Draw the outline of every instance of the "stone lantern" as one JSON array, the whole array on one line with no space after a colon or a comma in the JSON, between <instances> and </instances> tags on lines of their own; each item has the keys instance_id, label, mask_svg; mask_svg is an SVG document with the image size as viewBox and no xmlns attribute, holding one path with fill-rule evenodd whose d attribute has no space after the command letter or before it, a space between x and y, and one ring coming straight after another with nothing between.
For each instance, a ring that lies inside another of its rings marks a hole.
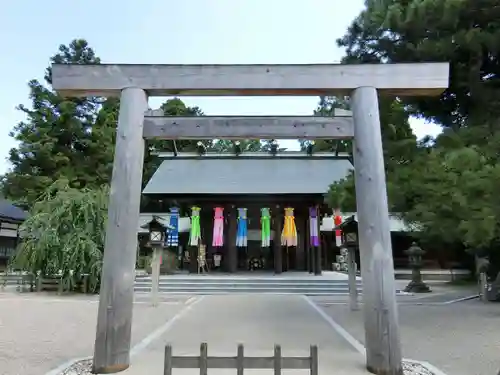
<instances>
[{"instance_id":1,"label":"stone lantern","mask_svg":"<svg viewBox=\"0 0 500 375\"><path fill-rule=\"evenodd\" d=\"M356 221L354 216L351 216L342 223L335 228L335 230L341 230L342 243L344 247L351 248L358 248L358 222Z\"/></svg>"},{"instance_id":2,"label":"stone lantern","mask_svg":"<svg viewBox=\"0 0 500 375\"><path fill-rule=\"evenodd\" d=\"M141 228L148 230L149 234L149 245L153 248L159 247L163 247L165 243L167 234L167 230L168 226L162 223L162 219L157 216L153 216L151 221L141 226Z\"/></svg>"},{"instance_id":3,"label":"stone lantern","mask_svg":"<svg viewBox=\"0 0 500 375\"><path fill-rule=\"evenodd\" d=\"M405 254L408 255L410 268L412 269L412 273L411 280L404 290L405 292L424 293L431 292L431 289L423 282L421 273L422 265L423 267L422 257L426 252L422 249L414 242L413 242L410 248L405 251Z\"/></svg>"},{"instance_id":4,"label":"stone lantern","mask_svg":"<svg viewBox=\"0 0 500 375\"><path fill-rule=\"evenodd\" d=\"M341 235L342 243L340 251L341 251L341 255L347 255L347 264L349 288L349 301L350 309L354 311L359 309L358 300L358 295L356 275L356 262L355 255L356 251L359 247L358 234L358 223L352 215L342 223L335 227L334 230L341 230Z\"/></svg>"},{"instance_id":5,"label":"stone lantern","mask_svg":"<svg viewBox=\"0 0 500 375\"><path fill-rule=\"evenodd\" d=\"M160 268L162 260L162 254L170 226L163 223L163 220L158 216L153 215L152 220L140 227L149 231L149 244L153 250L153 255L151 264L152 270L152 290L151 288L152 303L155 307L158 305L159 282L160 276Z\"/></svg>"}]
</instances>

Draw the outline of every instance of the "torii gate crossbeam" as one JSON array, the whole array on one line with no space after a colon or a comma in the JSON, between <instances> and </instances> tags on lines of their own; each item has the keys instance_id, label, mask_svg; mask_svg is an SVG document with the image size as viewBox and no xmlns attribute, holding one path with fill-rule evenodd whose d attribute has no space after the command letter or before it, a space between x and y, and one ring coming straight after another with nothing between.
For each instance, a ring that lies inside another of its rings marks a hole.
<instances>
[{"instance_id":1,"label":"torii gate crossbeam","mask_svg":"<svg viewBox=\"0 0 500 375\"><path fill-rule=\"evenodd\" d=\"M296 65L147 65L117 64L89 65L52 65L52 86L61 94L69 96L120 96L120 109L109 208L94 358L94 371L101 373L119 372L129 367L137 235L136 236L144 152L143 141L143 125L147 108L147 96L298 96L347 95L351 97L354 125L354 156L360 252L363 289L366 354L366 367L372 373L382 375L402 375L401 350L397 311L390 230L378 103L378 93L402 96L420 96L439 95L448 87L449 63L417 63L413 64L368 64L352 65L330 64ZM146 134L168 137L173 128L162 133L156 125L146 125ZM206 134L216 139L219 134ZM223 132L215 126L212 131ZM187 135L178 131L178 137ZM283 136L288 131L279 130Z\"/></svg>"}]
</instances>

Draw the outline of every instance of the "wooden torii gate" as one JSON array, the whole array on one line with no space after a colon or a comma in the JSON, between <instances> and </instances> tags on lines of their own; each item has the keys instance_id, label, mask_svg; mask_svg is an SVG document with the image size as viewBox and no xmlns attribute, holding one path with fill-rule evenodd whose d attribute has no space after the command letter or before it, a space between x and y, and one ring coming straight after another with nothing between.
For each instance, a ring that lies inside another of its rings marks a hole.
<instances>
[{"instance_id":1,"label":"wooden torii gate","mask_svg":"<svg viewBox=\"0 0 500 375\"><path fill-rule=\"evenodd\" d=\"M301 65L143 65L121 64L83 65L56 64L52 66L53 89L66 96L120 96L120 105L109 207L94 358L94 372L99 373L112 373L121 371L129 367L137 235L145 138L184 139L239 139L243 138L266 139L306 138L341 139L354 137L354 161L363 289L366 354L366 367L372 373L382 375L402 375L400 337L399 333L384 165L378 104L378 94L401 96L423 96L438 95L448 87L449 63L416 63L412 64L373 64L351 65L329 64ZM148 106L148 96L317 96L322 95L350 95L354 121L350 118L242 117L200 117L196 118L144 117Z\"/></svg>"}]
</instances>

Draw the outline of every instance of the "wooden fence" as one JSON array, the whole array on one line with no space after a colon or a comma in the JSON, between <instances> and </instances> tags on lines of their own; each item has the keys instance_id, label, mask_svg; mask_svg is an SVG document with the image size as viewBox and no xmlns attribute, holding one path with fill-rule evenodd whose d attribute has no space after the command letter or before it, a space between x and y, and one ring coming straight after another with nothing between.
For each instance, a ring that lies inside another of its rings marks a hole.
<instances>
[{"instance_id":1,"label":"wooden fence","mask_svg":"<svg viewBox=\"0 0 500 375\"><path fill-rule=\"evenodd\" d=\"M240 343L237 348L237 355L234 357L224 357L208 356L208 349L206 343L202 343L200 347L200 356L172 356L172 348L169 344L165 348L164 371L164 375L172 375L172 369L177 368L200 369L200 375L208 375L208 368L217 369L236 369L237 375L244 375L244 369L273 369L275 375L280 375L282 369L309 369L311 375L318 375L318 349L316 345L310 346L310 355L307 357L283 357L281 354L281 345L275 345L274 350L274 356L268 357L244 357L244 346Z\"/></svg>"},{"instance_id":2,"label":"wooden fence","mask_svg":"<svg viewBox=\"0 0 500 375\"><path fill-rule=\"evenodd\" d=\"M38 292L45 291L54 291L60 294L66 291L80 291L87 294L89 287L89 275L83 275L73 283L70 285L64 285L62 277L57 275L49 276L44 276L40 274L35 275L30 273L17 272L1 273L0 276L0 290L4 290L7 285L16 285L17 291L34 291Z\"/></svg>"}]
</instances>

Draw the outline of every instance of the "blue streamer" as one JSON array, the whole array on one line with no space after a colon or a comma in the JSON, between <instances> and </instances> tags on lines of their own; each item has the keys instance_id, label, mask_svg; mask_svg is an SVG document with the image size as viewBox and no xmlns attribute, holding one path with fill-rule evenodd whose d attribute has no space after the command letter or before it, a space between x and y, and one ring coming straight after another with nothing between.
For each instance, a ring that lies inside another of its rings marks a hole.
<instances>
[{"instance_id":1,"label":"blue streamer","mask_svg":"<svg viewBox=\"0 0 500 375\"><path fill-rule=\"evenodd\" d=\"M166 246L177 247L179 244L179 209L176 207L172 207L174 208L170 208L170 223L169 223L172 228L168 231L167 232L168 236Z\"/></svg>"},{"instance_id":2,"label":"blue streamer","mask_svg":"<svg viewBox=\"0 0 500 375\"><path fill-rule=\"evenodd\" d=\"M236 246L239 247L247 247L248 236L247 223L247 209L245 208L238 208L238 224L237 229Z\"/></svg>"}]
</instances>

